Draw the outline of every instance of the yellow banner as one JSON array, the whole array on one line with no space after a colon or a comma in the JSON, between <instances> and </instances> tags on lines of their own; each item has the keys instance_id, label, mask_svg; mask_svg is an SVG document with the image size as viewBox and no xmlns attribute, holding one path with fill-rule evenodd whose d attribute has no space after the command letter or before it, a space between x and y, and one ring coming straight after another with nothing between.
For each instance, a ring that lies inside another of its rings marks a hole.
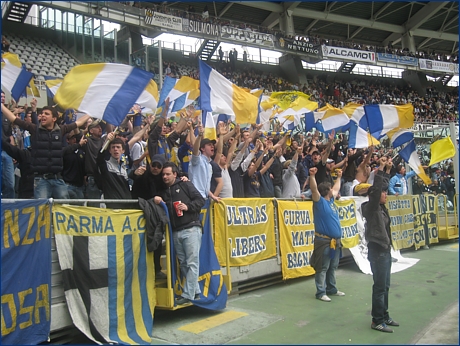
<instances>
[{"instance_id":1,"label":"yellow banner","mask_svg":"<svg viewBox=\"0 0 460 346\"><path fill-rule=\"evenodd\" d=\"M413 217L412 196L410 195L404 195L400 196L388 196L386 205L389 211L391 222L391 237L394 250L398 250L410 247L414 245L414 224Z\"/></svg>"},{"instance_id":2,"label":"yellow banner","mask_svg":"<svg viewBox=\"0 0 460 346\"><path fill-rule=\"evenodd\" d=\"M344 248L351 248L359 244L359 232L356 214L356 204L354 200L336 200L335 203L338 209L339 216L342 232L342 239L341 241Z\"/></svg>"},{"instance_id":3,"label":"yellow banner","mask_svg":"<svg viewBox=\"0 0 460 346\"><path fill-rule=\"evenodd\" d=\"M412 197L413 206L414 222L414 245L416 250L425 245L426 245L425 236L425 228L426 220L425 215L423 212L423 206L420 199L424 199L424 196L414 195Z\"/></svg>"},{"instance_id":4,"label":"yellow banner","mask_svg":"<svg viewBox=\"0 0 460 346\"><path fill-rule=\"evenodd\" d=\"M103 313L88 316L85 311L86 295L79 299L79 295L74 293L66 296L73 320L77 327L82 330L88 325L80 321L90 318L98 331L111 330L110 340L115 340L119 343L129 344L150 343L156 297L153 253L146 250L146 225L143 212L135 210L116 210L74 206L53 205L53 225L61 270L68 272L64 276L64 286L69 286L73 291L88 292L93 289L98 306ZM95 288L106 290L107 294L98 294ZM109 342L109 336L100 334ZM79 280L82 276L88 280Z\"/></svg>"},{"instance_id":5,"label":"yellow banner","mask_svg":"<svg viewBox=\"0 0 460 346\"><path fill-rule=\"evenodd\" d=\"M227 254L230 266L242 266L252 264L268 258L276 256L276 248L274 228L274 209L273 200L269 198L246 198L242 199L224 199L219 203L214 204L215 249L219 262L223 267L227 262ZM221 221L226 219L226 223Z\"/></svg>"},{"instance_id":6,"label":"yellow banner","mask_svg":"<svg viewBox=\"0 0 460 346\"><path fill-rule=\"evenodd\" d=\"M282 257L282 268L283 280L287 279L311 275L315 274L315 270L310 266L310 260L314 247L313 203L311 201L303 202L295 202L278 200L278 210L280 249Z\"/></svg>"},{"instance_id":7,"label":"yellow banner","mask_svg":"<svg viewBox=\"0 0 460 346\"><path fill-rule=\"evenodd\" d=\"M424 197L425 227L426 229L425 234L427 234L429 238L429 243L439 243L438 234L437 220L438 212L438 197L434 195L429 195L425 194L421 197Z\"/></svg>"}]
</instances>

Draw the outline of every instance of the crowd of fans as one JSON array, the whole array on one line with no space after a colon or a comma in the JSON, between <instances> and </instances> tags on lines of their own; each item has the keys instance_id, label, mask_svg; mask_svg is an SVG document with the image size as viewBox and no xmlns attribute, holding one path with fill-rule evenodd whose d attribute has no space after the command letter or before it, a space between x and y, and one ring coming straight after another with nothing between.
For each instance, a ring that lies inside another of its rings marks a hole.
<instances>
[{"instance_id":1,"label":"crowd of fans","mask_svg":"<svg viewBox=\"0 0 460 346\"><path fill-rule=\"evenodd\" d=\"M372 82L368 80L357 78L350 81L338 80L331 82L327 77L318 77L307 84L292 83L272 73L266 73L247 64L241 63L236 70L229 62L224 61L220 63L210 63L216 70L237 86L252 89L263 88L265 92L270 93L276 91L288 91L292 90L299 91L311 96L311 99L318 102L320 108L328 103L337 108L341 108L349 102L355 102L363 104L391 104L400 105L410 103L414 105L415 123L444 123L458 120L458 88L454 88L450 91L438 91L435 86L427 86L425 95L419 95L417 91L413 90L410 84L398 85L393 81L376 80ZM196 67L180 65L175 62L163 61L163 74L180 79L184 74L199 80L199 72Z\"/></svg>"}]
</instances>

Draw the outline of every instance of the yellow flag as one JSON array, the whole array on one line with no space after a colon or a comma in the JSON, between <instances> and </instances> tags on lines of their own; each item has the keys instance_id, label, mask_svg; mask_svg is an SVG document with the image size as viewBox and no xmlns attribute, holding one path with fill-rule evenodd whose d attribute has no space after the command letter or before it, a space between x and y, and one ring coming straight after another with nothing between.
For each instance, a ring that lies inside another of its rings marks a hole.
<instances>
[{"instance_id":1,"label":"yellow flag","mask_svg":"<svg viewBox=\"0 0 460 346\"><path fill-rule=\"evenodd\" d=\"M435 142L431 144L430 148L431 152L431 159L429 165L430 166L452 157L455 156L455 151L456 153L455 147L450 137L446 137Z\"/></svg>"}]
</instances>

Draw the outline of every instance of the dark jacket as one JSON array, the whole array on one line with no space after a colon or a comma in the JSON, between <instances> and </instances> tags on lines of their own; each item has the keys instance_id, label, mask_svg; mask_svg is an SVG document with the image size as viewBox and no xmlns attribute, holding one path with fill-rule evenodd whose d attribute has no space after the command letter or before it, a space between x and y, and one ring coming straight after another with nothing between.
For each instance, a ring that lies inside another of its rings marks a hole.
<instances>
[{"instance_id":1,"label":"dark jacket","mask_svg":"<svg viewBox=\"0 0 460 346\"><path fill-rule=\"evenodd\" d=\"M159 192L160 195L167 206L171 223L172 231L178 231L196 226L201 227L200 218L201 208L205 205L205 200L200 193L190 181L183 182L178 178L173 185ZM177 216L173 203L174 202L179 201L187 205L188 209L187 211L183 211L183 216Z\"/></svg>"},{"instance_id":2,"label":"dark jacket","mask_svg":"<svg viewBox=\"0 0 460 346\"><path fill-rule=\"evenodd\" d=\"M58 174L62 172L63 166L62 138L64 134L73 130L77 127L76 123L61 126L55 125L53 129L50 131L41 126L26 122L18 118L13 122L21 128L29 131L31 135L32 159L32 167L35 173L41 174L50 173Z\"/></svg>"},{"instance_id":3,"label":"dark jacket","mask_svg":"<svg viewBox=\"0 0 460 346\"><path fill-rule=\"evenodd\" d=\"M153 198L146 200L142 198L138 199L140 208L143 210L146 222L147 244L147 249L151 252L157 249L161 245L164 231L165 231L165 227L168 222L168 219L164 210L162 206L155 204Z\"/></svg>"},{"instance_id":4,"label":"dark jacket","mask_svg":"<svg viewBox=\"0 0 460 346\"><path fill-rule=\"evenodd\" d=\"M389 213L385 205L380 204L381 191L387 189L388 183L389 175L382 171L378 171L374 178L373 186L369 190L369 201L362 204L362 213L366 220L365 229L365 237L368 242L376 243L383 249L390 251L391 243L390 232Z\"/></svg>"}]
</instances>

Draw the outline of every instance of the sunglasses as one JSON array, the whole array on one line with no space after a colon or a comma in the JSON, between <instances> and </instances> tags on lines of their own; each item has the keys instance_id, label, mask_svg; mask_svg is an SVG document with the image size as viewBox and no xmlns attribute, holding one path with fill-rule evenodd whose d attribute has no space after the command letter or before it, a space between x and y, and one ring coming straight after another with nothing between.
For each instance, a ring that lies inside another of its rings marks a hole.
<instances>
[{"instance_id":1,"label":"sunglasses","mask_svg":"<svg viewBox=\"0 0 460 346\"><path fill-rule=\"evenodd\" d=\"M162 167L162 165L158 163L152 163L151 166L152 168L156 168L161 169Z\"/></svg>"}]
</instances>

